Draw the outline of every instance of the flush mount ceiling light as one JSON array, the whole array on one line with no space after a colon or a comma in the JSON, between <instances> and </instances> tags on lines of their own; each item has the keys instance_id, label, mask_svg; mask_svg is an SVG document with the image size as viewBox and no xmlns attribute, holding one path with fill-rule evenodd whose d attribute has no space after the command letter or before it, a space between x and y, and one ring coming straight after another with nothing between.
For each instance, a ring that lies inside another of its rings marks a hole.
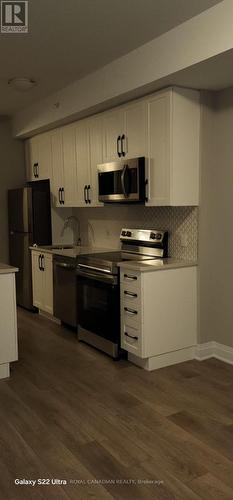
<instances>
[{"instance_id":1,"label":"flush mount ceiling light","mask_svg":"<svg viewBox=\"0 0 233 500\"><path fill-rule=\"evenodd\" d=\"M8 85L15 90L24 92L29 90L36 86L37 82L31 78L21 77L16 77L8 80Z\"/></svg>"}]
</instances>

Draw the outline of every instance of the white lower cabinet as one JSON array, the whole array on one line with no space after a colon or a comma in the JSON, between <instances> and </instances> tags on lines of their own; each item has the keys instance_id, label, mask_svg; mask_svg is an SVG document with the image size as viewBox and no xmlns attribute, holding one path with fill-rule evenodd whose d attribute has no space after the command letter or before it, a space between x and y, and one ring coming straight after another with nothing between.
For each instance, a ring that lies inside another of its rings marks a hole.
<instances>
[{"instance_id":1,"label":"white lower cabinet","mask_svg":"<svg viewBox=\"0 0 233 500\"><path fill-rule=\"evenodd\" d=\"M18 359L17 332L16 300L15 287L15 274L14 273L0 274L0 349L0 379L8 377L10 375L9 368L9 363Z\"/></svg>"},{"instance_id":2,"label":"white lower cabinet","mask_svg":"<svg viewBox=\"0 0 233 500\"><path fill-rule=\"evenodd\" d=\"M32 274L33 296L33 305L39 309L48 313L53 314L53 265L52 254L32 250Z\"/></svg>"},{"instance_id":3,"label":"white lower cabinet","mask_svg":"<svg viewBox=\"0 0 233 500\"><path fill-rule=\"evenodd\" d=\"M189 356L191 352L186 350L197 344L197 307L196 302L197 290L196 281L197 270L194 266L180 268L138 273L126 268L121 270L121 347L138 358L152 358L184 350Z\"/></svg>"}]
</instances>

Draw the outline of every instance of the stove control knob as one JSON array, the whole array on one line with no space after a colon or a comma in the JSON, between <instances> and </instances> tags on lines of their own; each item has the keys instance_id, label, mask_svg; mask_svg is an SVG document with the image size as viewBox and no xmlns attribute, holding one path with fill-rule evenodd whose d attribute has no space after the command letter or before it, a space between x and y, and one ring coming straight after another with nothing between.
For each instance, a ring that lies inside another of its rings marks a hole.
<instances>
[{"instance_id":1,"label":"stove control knob","mask_svg":"<svg viewBox=\"0 0 233 500\"><path fill-rule=\"evenodd\" d=\"M155 240L160 240L162 239L162 235L161 233L157 233L151 232L150 235L150 239L154 240L157 239Z\"/></svg>"},{"instance_id":2,"label":"stove control knob","mask_svg":"<svg viewBox=\"0 0 233 500\"><path fill-rule=\"evenodd\" d=\"M127 237L131 237L132 235L131 231L127 231L126 234Z\"/></svg>"}]
</instances>

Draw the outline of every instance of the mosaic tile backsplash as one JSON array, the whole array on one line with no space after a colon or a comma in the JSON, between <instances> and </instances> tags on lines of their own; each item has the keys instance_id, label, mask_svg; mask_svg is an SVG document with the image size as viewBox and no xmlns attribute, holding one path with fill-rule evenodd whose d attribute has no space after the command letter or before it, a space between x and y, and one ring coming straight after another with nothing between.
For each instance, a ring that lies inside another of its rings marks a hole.
<instances>
[{"instance_id":1,"label":"mosaic tile backsplash","mask_svg":"<svg viewBox=\"0 0 233 500\"><path fill-rule=\"evenodd\" d=\"M107 207L74 209L73 212L80 221L80 225L82 244L103 248L120 248L119 236L122 227L153 229L161 229L168 230L169 234L169 256L181 259L197 259L198 247L198 207L155 207L129 206L114 206L110 205Z\"/></svg>"}]
</instances>

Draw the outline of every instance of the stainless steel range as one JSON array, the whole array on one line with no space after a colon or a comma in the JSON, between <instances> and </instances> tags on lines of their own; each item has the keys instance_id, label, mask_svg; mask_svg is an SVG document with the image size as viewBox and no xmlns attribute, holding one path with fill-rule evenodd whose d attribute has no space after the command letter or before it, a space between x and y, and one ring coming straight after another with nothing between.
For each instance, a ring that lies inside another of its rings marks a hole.
<instances>
[{"instance_id":1,"label":"stainless steel range","mask_svg":"<svg viewBox=\"0 0 233 500\"><path fill-rule=\"evenodd\" d=\"M83 255L78 258L77 274L77 299L78 321L78 339L86 342L110 355L114 358L119 358L120 354L120 295L119 272L118 263L123 261L134 260L139 261L151 259L160 259L167 257L168 239L168 235L167 231L131 229L123 228L120 235L121 245L121 250L94 254Z\"/></svg>"}]
</instances>

